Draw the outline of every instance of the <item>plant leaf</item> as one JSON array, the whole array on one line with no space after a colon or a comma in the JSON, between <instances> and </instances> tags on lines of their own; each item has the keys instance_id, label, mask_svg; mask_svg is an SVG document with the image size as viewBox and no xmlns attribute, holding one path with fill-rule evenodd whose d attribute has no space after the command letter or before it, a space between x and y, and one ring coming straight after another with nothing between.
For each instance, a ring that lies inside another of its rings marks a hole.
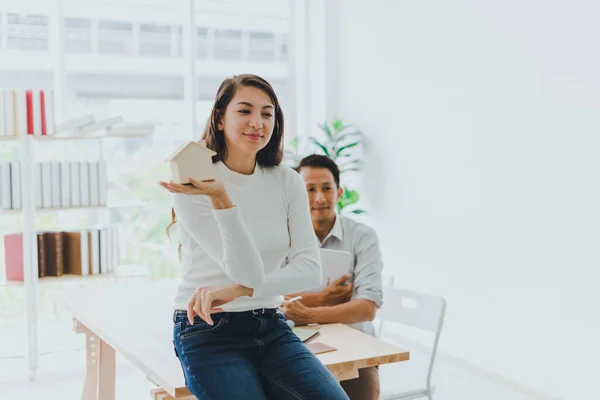
<instances>
[{"instance_id":1,"label":"plant leaf","mask_svg":"<svg viewBox=\"0 0 600 400\"><path fill-rule=\"evenodd\" d=\"M356 146L360 143L358 142L353 142L355 143L348 144L339 148L336 153L336 156L338 156L345 150Z\"/></svg>"},{"instance_id":2,"label":"plant leaf","mask_svg":"<svg viewBox=\"0 0 600 400\"><path fill-rule=\"evenodd\" d=\"M334 129L337 132L341 132L339 131L343 130L344 125L343 124L343 120L338 118L337 118L333 120L331 124Z\"/></svg>"},{"instance_id":3,"label":"plant leaf","mask_svg":"<svg viewBox=\"0 0 600 400\"><path fill-rule=\"evenodd\" d=\"M329 127L326 123L322 123L324 124L318 124L318 125L325 133L328 139L331 140L332 138L332 133Z\"/></svg>"},{"instance_id":4,"label":"plant leaf","mask_svg":"<svg viewBox=\"0 0 600 400\"><path fill-rule=\"evenodd\" d=\"M330 156L330 153L328 148L323 144L313 137L309 137L310 140L326 154L324 155Z\"/></svg>"}]
</instances>

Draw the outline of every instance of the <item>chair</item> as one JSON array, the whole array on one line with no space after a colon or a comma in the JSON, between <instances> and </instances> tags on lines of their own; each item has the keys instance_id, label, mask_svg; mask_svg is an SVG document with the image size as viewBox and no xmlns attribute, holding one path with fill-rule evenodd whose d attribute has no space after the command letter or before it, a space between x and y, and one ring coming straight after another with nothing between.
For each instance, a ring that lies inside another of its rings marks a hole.
<instances>
[{"instance_id":1,"label":"chair","mask_svg":"<svg viewBox=\"0 0 600 400\"><path fill-rule=\"evenodd\" d=\"M386 274L382 274L382 284L384 288L387 287L394 287L395 281L395 279L393 275Z\"/></svg>"},{"instance_id":2,"label":"chair","mask_svg":"<svg viewBox=\"0 0 600 400\"><path fill-rule=\"evenodd\" d=\"M393 275L386 274L382 274L382 285L385 291L386 286L387 287L394 287L395 281L395 279ZM383 319L379 318L379 316L376 316L376 319L372 322L375 326L376 337L377 336L379 336L383 328Z\"/></svg>"},{"instance_id":3,"label":"chair","mask_svg":"<svg viewBox=\"0 0 600 400\"><path fill-rule=\"evenodd\" d=\"M443 325L446 309L446 301L442 297L418 293L402 289L384 286L383 305L376 316L382 320L381 329L384 322L388 321L397 323L433 333L434 337L431 353L429 357L425 387L419 389L381 395L380 400L402 399L404 400L425 398L432 400L435 387L431 385L431 378L439 340Z\"/></svg>"}]
</instances>

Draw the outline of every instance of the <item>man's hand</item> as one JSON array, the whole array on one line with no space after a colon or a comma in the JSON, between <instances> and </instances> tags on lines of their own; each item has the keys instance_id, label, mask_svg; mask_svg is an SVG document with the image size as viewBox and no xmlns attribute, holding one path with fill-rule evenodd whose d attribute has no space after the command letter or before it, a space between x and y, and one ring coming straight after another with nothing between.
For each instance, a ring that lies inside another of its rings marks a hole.
<instances>
[{"instance_id":1,"label":"man's hand","mask_svg":"<svg viewBox=\"0 0 600 400\"><path fill-rule=\"evenodd\" d=\"M346 303L351 299L352 295L352 283L347 281L353 276L350 274L346 274L340 278L335 281L331 283L324 289L322 293L323 303L324 306L331 306Z\"/></svg>"},{"instance_id":2,"label":"man's hand","mask_svg":"<svg viewBox=\"0 0 600 400\"><path fill-rule=\"evenodd\" d=\"M195 315L199 316L210 325L214 325L210 315L213 313L223 312L221 306L232 301L241 296L251 296L254 290L238 284L233 285L219 288L204 287L196 289L188 304L187 315L190 325L193 325Z\"/></svg>"},{"instance_id":3,"label":"man's hand","mask_svg":"<svg viewBox=\"0 0 600 400\"><path fill-rule=\"evenodd\" d=\"M299 301L291 302L287 302L292 297L286 296L285 299L286 301L280 306L280 310L285 313L288 319L293 321L297 325L305 325L313 322L313 309L302 305Z\"/></svg>"}]
</instances>

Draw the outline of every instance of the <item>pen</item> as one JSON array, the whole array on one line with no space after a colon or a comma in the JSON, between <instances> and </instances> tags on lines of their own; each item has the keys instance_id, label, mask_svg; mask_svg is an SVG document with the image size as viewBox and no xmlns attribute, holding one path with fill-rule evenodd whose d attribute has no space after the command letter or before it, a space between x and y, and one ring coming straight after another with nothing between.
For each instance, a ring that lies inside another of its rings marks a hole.
<instances>
[{"instance_id":1,"label":"pen","mask_svg":"<svg viewBox=\"0 0 600 400\"><path fill-rule=\"evenodd\" d=\"M302 299L302 296L299 296L292 298L286 301L289 302L294 302Z\"/></svg>"}]
</instances>

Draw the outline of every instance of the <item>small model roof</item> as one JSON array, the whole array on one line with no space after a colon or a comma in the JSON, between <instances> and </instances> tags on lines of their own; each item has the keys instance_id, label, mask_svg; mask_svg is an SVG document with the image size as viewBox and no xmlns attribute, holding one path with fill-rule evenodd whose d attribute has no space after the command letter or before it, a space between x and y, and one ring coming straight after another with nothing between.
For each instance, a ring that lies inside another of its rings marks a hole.
<instances>
[{"instance_id":1,"label":"small model roof","mask_svg":"<svg viewBox=\"0 0 600 400\"><path fill-rule=\"evenodd\" d=\"M217 153L212 150L207 148L205 140L202 140L198 142L192 141L185 143L182 145L168 157L165 161L166 162L172 161L174 159L185 149L189 146L193 146L206 152L207 156L213 156Z\"/></svg>"}]
</instances>

